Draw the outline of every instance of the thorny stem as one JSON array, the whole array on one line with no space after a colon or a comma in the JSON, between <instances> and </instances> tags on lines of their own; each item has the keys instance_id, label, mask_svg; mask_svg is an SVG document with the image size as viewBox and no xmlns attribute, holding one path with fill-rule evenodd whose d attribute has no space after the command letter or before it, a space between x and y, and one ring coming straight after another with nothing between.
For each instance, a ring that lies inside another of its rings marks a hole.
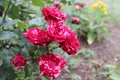
<instances>
[{"instance_id":1,"label":"thorny stem","mask_svg":"<svg viewBox=\"0 0 120 80\"><path fill-rule=\"evenodd\" d=\"M58 48L58 46L56 47L54 47L50 49L49 47L48 52Z\"/></svg>"},{"instance_id":2,"label":"thorny stem","mask_svg":"<svg viewBox=\"0 0 120 80\"><path fill-rule=\"evenodd\" d=\"M4 22L9 8L12 0L9 0L9 1L6 8L5 8L3 16L3 19L0 25L1 29L0 30L1 32L3 30L1 26L3 22ZM4 49L3 48L3 41L0 41L1 46L0 44L0 50Z\"/></svg>"},{"instance_id":3,"label":"thorny stem","mask_svg":"<svg viewBox=\"0 0 120 80\"><path fill-rule=\"evenodd\" d=\"M9 8L12 0L9 0L7 7L5 9L3 17L3 21L4 23L7 13Z\"/></svg>"}]
</instances>

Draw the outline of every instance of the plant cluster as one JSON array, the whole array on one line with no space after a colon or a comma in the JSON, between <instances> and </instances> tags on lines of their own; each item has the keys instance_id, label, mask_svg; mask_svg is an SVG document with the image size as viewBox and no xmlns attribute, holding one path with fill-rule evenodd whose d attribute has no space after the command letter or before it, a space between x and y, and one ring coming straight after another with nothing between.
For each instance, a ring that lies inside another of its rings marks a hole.
<instances>
[{"instance_id":1,"label":"plant cluster","mask_svg":"<svg viewBox=\"0 0 120 80\"><path fill-rule=\"evenodd\" d=\"M109 31L108 30L105 26L104 24L107 18L108 12L106 6L106 4L102 1L101 0L99 1L94 4L93 3L90 7L92 8L90 8L84 3L79 3L81 2L75 3L72 4L74 5L67 5L64 7L63 5L63 8L62 8L64 12L68 13L69 17L68 22L66 24L70 26L68 27L70 27L76 32L77 32L79 37L82 38L90 45L96 41L100 41L104 37L108 35L109 35ZM66 7L70 8L71 9L67 11L63 9Z\"/></svg>"},{"instance_id":2,"label":"plant cluster","mask_svg":"<svg viewBox=\"0 0 120 80\"><path fill-rule=\"evenodd\" d=\"M91 44L102 34L99 34L100 30L104 33L107 34L107 30L103 25L104 19L107 14L102 14L99 9L100 8L97 8L91 12L90 9L87 8L85 3L82 3L70 0L61 0L53 2L53 0L1 0L0 3L0 71L0 80L34 80L38 79L47 80L50 78L52 80L56 77L58 77L63 68L67 71L69 72L69 70L65 68L66 67L65 66L73 68L75 68L79 66L81 62L80 59L76 58L69 58L68 55L73 55L77 53L77 52L80 48L80 43L77 36L77 34L80 38L81 36L87 38L87 43ZM87 59L93 58L95 54L91 51L87 50L83 50L82 52L81 50L82 55ZM82 78L78 75L74 74L75 75L68 76L68 78L77 79ZM72 76L76 75L76 78ZM94 14L92 15L89 14Z\"/></svg>"},{"instance_id":3,"label":"plant cluster","mask_svg":"<svg viewBox=\"0 0 120 80\"><path fill-rule=\"evenodd\" d=\"M24 33L23 36L27 38L31 43L37 46L48 46L50 43L55 42L59 43L59 44L58 48L59 47L65 51L69 54L75 54L80 47L80 44L77 38L77 36L71 29L66 26L65 25L63 22L64 21L67 19L67 15L60 11L56 8L49 7L45 7L44 9L43 7L43 13L45 17L45 20L49 22L50 24L46 27L48 28L43 29L35 28L36 27L32 28L29 28L28 32ZM54 77L58 77L59 73L60 73L62 68L66 65L66 61L65 61L64 57L58 56L60 55L54 55L49 53L49 46L48 48L48 52L44 53L43 56L38 59L38 63L40 67L40 72L41 74L46 76L51 77L51 80L54 80ZM21 64L20 66L22 66ZM19 65L19 62L18 63Z\"/></svg>"}]
</instances>

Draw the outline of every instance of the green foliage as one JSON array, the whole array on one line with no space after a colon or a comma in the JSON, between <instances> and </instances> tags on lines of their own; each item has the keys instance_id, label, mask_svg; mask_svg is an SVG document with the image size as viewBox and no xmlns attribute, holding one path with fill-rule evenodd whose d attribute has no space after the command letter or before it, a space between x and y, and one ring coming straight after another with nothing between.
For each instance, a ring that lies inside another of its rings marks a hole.
<instances>
[{"instance_id":1,"label":"green foliage","mask_svg":"<svg viewBox=\"0 0 120 80\"><path fill-rule=\"evenodd\" d=\"M72 80L82 80L80 75L73 73L71 74L66 78L68 78Z\"/></svg>"},{"instance_id":2,"label":"green foliage","mask_svg":"<svg viewBox=\"0 0 120 80\"><path fill-rule=\"evenodd\" d=\"M68 66L73 69L78 68L79 65L80 67L81 60L78 58L73 58L75 59L68 60L67 63Z\"/></svg>"},{"instance_id":3,"label":"green foliage","mask_svg":"<svg viewBox=\"0 0 120 80\"><path fill-rule=\"evenodd\" d=\"M119 80L120 78L120 67L117 63L114 68L110 71L109 76L112 80Z\"/></svg>"},{"instance_id":4,"label":"green foliage","mask_svg":"<svg viewBox=\"0 0 120 80\"><path fill-rule=\"evenodd\" d=\"M0 36L0 40L6 40L16 37L17 39L18 35L16 33L8 31L5 31L1 32Z\"/></svg>"},{"instance_id":5,"label":"green foliage","mask_svg":"<svg viewBox=\"0 0 120 80\"><path fill-rule=\"evenodd\" d=\"M89 59L91 59L95 57L95 55L93 51L88 49L81 49L79 52L79 54L82 54L84 58Z\"/></svg>"},{"instance_id":6,"label":"green foliage","mask_svg":"<svg viewBox=\"0 0 120 80\"><path fill-rule=\"evenodd\" d=\"M36 6L42 7L46 6L45 5L44 1L40 0L32 0L32 4Z\"/></svg>"},{"instance_id":7,"label":"green foliage","mask_svg":"<svg viewBox=\"0 0 120 80\"><path fill-rule=\"evenodd\" d=\"M120 65L119 65L116 63L115 65L111 65L107 64L103 66L104 71L103 74L107 76L109 76L110 79L115 80L119 80L120 78Z\"/></svg>"},{"instance_id":8,"label":"green foliage","mask_svg":"<svg viewBox=\"0 0 120 80\"><path fill-rule=\"evenodd\" d=\"M103 14L99 9L94 11L90 10L91 9L87 6L86 6L80 10L77 10L75 7L76 3L74 1L72 5L65 4L67 5L63 6L62 10L68 14L69 16L69 20L65 23L70 27L76 32L77 32L79 37L81 38L85 38L89 45L90 45L94 42L98 40L104 39L102 38L109 35L109 31L108 30L106 26L105 28L104 22L106 21L107 17L107 15ZM75 24L71 23L71 19L74 15L75 16L79 18L80 20L80 24ZM66 7L68 8L70 9L66 9Z\"/></svg>"},{"instance_id":9,"label":"green foliage","mask_svg":"<svg viewBox=\"0 0 120 80\"><path fill-rule=\"evenodd\" d=\"M27 28L28 25L25 23L21 21L17 21L18 26L22 29Z\"/></svg>"},{"instance_id":10,"label":"green foliage","mask_svg":"<svg viewBox=\"0 0 120 80\"><path fill-rule=\"evenodd\" d=\"M14 19L18 18L17 19L20 17L19 16L19 6L13 5L10 12L10 17Z\"/></svg>"},{"instance_id":11,"label":"green foliage","mask_svg":"<svg viewBox=\"0 0 120 80\"><path fill-rule=\"evenodd\" d=\"M31 25L36 25L41 26L46 23L45 22L45 21L43 17L38 17L34 18L30 20L29 20L28 24Z\"/></svg>"}]
</instances>

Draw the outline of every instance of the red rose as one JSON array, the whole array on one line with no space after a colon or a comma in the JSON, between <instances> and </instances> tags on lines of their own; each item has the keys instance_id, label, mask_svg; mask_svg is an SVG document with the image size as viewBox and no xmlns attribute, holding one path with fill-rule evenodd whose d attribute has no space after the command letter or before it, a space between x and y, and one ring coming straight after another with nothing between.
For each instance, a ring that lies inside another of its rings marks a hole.
<instances>
[{"instance_id":1,"label":"red rose","mask_svg":"<svg viewBox=\"0 0 120 80\"><path fill-rule=\"evenodd\" d=\"M77 17L72 17L71 20L72 23L76 24L80 24L80 19Z\"/></svg>"},{"instance_id":2,"label":"red rose","mask_svg":"<svg viewBox=\"0 0 120 80\"><path fill-rule=\"evenodd\" d=\"M70 55L73 54L75 54L80 47L80 43L79 42L76 34L69 28L68 27L68 31L70 35L65 41L66 42L60 43L60 47Z\"/></svg>"},{"instance_id":3,"label":"red rose","mask_svg":"<svg viewBox=\"0 0 120 80\"><path fill-rule=\"evenodd\" d=\"M55 7L59 9L62 7L62 4L58 2L55 1L54 4Z\"/></svg>"},{"instance_id":4,"label":"red rose","mask_svg":"<svg viewBox=\"0 0 120 80\"><path fill-rule=\"evenodd\" d=\"M67 18L67 15L56 8L49 7L45 7L44 9L43 7L43 14L45 17L46 21L51 21L49 22L54 21L59 21L64 20L64 22Z\"/></svg>"},{"instance_id":5,"label":"red rose","mask_svg":"<svg viewBox=\"0 0 120 80\"><path fill-rule=\"evenodd\" d=\"M57 42L61 42L65 41L68 36L70 35L67 30L68 30L68 29L63 22L53 22L47 26L47 31L49 35L53 40L53 41Z\"/></svg>"},{"instance_id":6,"label":"red rose","mask_svg":"<svg viewBox=\"0 0 120 80\"><path fill-rule=\"evenodd\" d=\"M55 56L55 54L47 53L38 59L38 63L40 67L40 74L46 76L53 78L53 80L54 80L54 77L58 77L58 76L60 73L62 69L62 68L66 66L66 61L63 56L61 56L56 54Z\"/></svg>"},{"instance_id":7,"label":"red rose","mask_svg":"<svg viewBox=\"0 0 120 80\"><path fill-rule=\"evenodd\" d=\"M18 54L14 57L12 58L12 62L15 67L20 70L24 70L23 69L26 64L26 60L23 55L19 53L20 54Z\"/></svg>"},{"instance_id":8,"label":"red rose","mask_svg":"<svg viewBox=\"0 0 120 80\"><path fill-rule=\"evenodd\" d=\"M43 30L42 30L38 28L29 28L28 31L29 32L23 33L23 36L27 38L32 44L42 46L47 46L51 41L50 36L49 38L48 33Z\"/></svg>"}]
</instances>

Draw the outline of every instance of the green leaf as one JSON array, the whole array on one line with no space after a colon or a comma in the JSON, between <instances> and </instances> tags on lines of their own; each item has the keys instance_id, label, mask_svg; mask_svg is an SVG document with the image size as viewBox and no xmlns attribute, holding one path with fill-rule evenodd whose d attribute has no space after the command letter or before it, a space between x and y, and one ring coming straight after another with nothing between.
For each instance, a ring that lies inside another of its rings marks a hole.
<instances>
[{"instance_id":1,"label":"green leaf","mask_svg":"<svg viewBox=\"0 0 120 80\"><path fill-rule=\"evenodd\" d=\"M117 73L113 73L113 74L109 76L112 80L120 80L120 72L119 74Z\"/></svg>"},{"instance_id":2,"label":"green leaf","mask_svg":"<svg viewBox=\"0 0 120 80\"><path fill-rule=\"evenodd\" d=\"M0 61L0 66L3 64L3 60L1 58Z\"/></svg>"},{"instance_id":3,"label":"green leaf","mask_svg":"<svg viewBox=\"0 0 120 80\"><path fill-rule=\"evenodd\" d=\"M4 31L2 32L1 32L0 36L0 40L7 40L15 37L16 39L18 36L16 33L8 31Z\"/></svg>"},{"instance_id":4,"label":"green leaf","mask_svg":"<svg viewBox=\"0 0 120 80\"><path fill-rule=\"evenodd\" d=\"M0 25L2 22L2 18L0 16Z\"/></svg>"},{"instance_id":5,"label":"green leaf","mask_svg":"<svg viewBox=\"0 0 120 80\"><path fill-rule=\"evenodd\" d=\"M13 5L10 11L10 17L14 19L15 19L19 17L19 6L17 6Z\"/></svg>"},{"instance_id":6,"label":"green leaf","mask_svg":"<svg viewBox=\"0 0 120 80\"><path fill-rule=\"evenodd\" d=\"M32 74L32 67L31 69L29 65L28 65L26 66L25 67L25 77L30 77Z\"/></svg>"},{"instance_id":7,"label":"green leaf","mask_svg":"<svg viewBox=\"0 0 120 80\"><path fill-rule=\"evenodd\" d=\"M32 19L27 23L30 25L34 25L32 24L38 25L39 25L39 26L44 24L44 22L45 22L43 17L37 17Z\"/></svg>"},{"instance_id":8,"label":"green leaf","mask_svg":"<svg viewBox=\"0 0 120 80\"><path fill-rule=\"evenodd\" d=\"M7 77L5 73L2 71L0 73L0 80L6 80L6 76Z\"/></svg>"},{"instance_id":9,"label":"green leaf","mask_svg":"<svg viewBox=\"0 0 120 80\"><path fill-rule=\"evenodd\" d=\"M3 28L6 30L6 29L13 30L14 29L14 25L17 23L13 20L6 20L6 21L2 23Z\"/></svg>"},{"instance_id":10,"label":"green leaf","mask_svg":"<svg viewBox=\"0 0 120 80\"><path fill-rule=\"evenodd\" d=\"M23 29L23 28L27 28L27 24L21 21L19 21L17 22L19 27Z\"/></svg>"},{"instance_id":11,"label":"green leaf","mask_svg":"<svg viewBox=\"0 0 120 80\"><path fill-rule=\"evenodd\" d=\"M41 80L49 80L47 77L43 76L41 76Z\"/></svg>"},{"instance_id":12,"label":"green leaf","mask_svg":"<svg viewBox=\"0 0 120 80\"><path fill-rule=\"evenodd\" d=\"M83 55L85 59L91 59L95 57L93 56L95 56L93 51L89 49L82 49L79 51L80 52L78 53Z\"/></svg>"},{"instance_id":13,"label":"green leaf","mask_svg":"<svg viewBox=\"0 0 120 80\"><path fill-rule=\"evenodd\" d=\"M110 76L109 77L113 80L120 80L120 66L117 64L115 64L115 66L114 70L110 72Z\"/></svg>"},{"instance_id":14,"label":"green leaf","mask_svg":"<svg viewBox=\"0 0 120 80\"><path fill-rule=\"evenodd\" d=\"M81 62L80 59L76 58L72 58L74 59L69 60L67 64L68 64L70 68L75 69L79 66ZM75 62L76 62L76 63L75 64Z\"/></svg>"},{"instance_id":15,"label":"green leaf","mask_svg":"<svg viewBox=\"0 0 120 80\"><path fill-rule=\"evenodd\" d=\"M35 6L44 7L45 5L45 3L41 0L32 0L32 4Z\"/></svg>"},{"instance_id":16,"label":"green leaf","mask_svg":"<svg viewBox=\"0 0 120 80\"><path fill-rule=\"evenodd\" d=\"M93 42L94 42L96 37L95 36L93 32L89 32L91 33L88 33L87 37L87 41L90 46Z\"/></svg>"},{"instance_id":17,"label":"green leaf","mask_svg":"<svg viewBox=\"0 0 120 80\"><path fill-rule=\"evenodd\" d=\"M24 80L25 76L25 72L23 71L19 72L18 73L18 77L17 75L18 80Z\"/></svg>"},{"instance_id":18,"label":"green leaf","mask_svg":"<svg viewBox=\"0 0 120 80\"><path fill-rule=\"evenodd\" d=\"M60 1L64 4L66 4L66 0L62 0Z\"/></svg>"},{"instance_id":19,"label":"green leaf","mask_svg":"<svg viewBox=\"0 0 120 80\"><path fill-rule=\"evenodd\" d=\"M102 33L106 35L109 35L109 32L107 28L106 27L102 27L101 30Z\"/></svg>"},{"instance_id":20,"label":"green leaf","mask_svg":"<svg viewBox=\"0 0 120 80\"><path fill-rule=\"evenodd\" d=\"M70 78L72 80L81 80L81 76L77 74L73 73L71 74L66 78Z\"/></svg>"}]
</instances>

